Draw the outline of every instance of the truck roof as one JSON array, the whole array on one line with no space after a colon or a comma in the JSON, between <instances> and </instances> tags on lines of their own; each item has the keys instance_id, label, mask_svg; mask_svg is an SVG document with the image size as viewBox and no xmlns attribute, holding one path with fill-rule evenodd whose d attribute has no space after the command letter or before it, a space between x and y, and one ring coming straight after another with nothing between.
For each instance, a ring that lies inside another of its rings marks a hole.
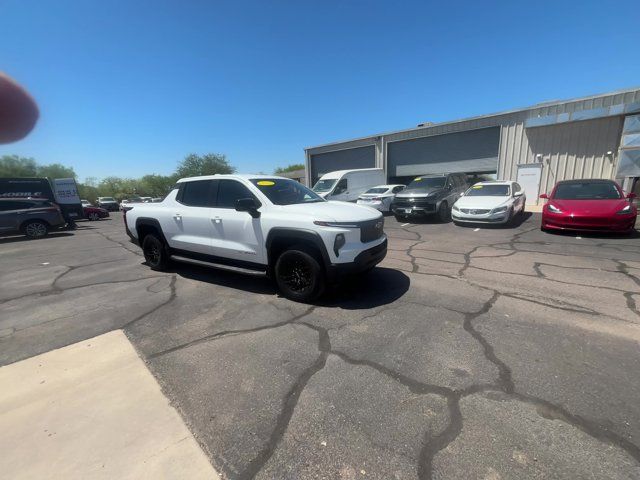
<instances>
[{"instance_id":1,"label":"truck roof","mask_svg":"<svg viewBox=\"0 0 640 480\"><path fill-rule=\"evenodd\" d=\"M242 179L246 180L262 178L276 178L290 180L286 178L278 175L254 174L217 174L213 175L199 176L191 177L187 177L177 180L177 183L181 183L187 181L199 180L222 179L228 178L229 179Z\"/></svg>"},{"instance_id":2,"label":"truck roof","mask_svg":"<svg viewBox=\"0 0 640 480\"><path fill-rule=\"evenodd\" d=\"M361 171L373 172L374 171L383 171L383 169L379 168L366 168L364 169L357 169L341 170L337 171L329 172L321 176L320 178L325 178L330 179L342 177L344 174Z\"/></svg>"}]
</instances>

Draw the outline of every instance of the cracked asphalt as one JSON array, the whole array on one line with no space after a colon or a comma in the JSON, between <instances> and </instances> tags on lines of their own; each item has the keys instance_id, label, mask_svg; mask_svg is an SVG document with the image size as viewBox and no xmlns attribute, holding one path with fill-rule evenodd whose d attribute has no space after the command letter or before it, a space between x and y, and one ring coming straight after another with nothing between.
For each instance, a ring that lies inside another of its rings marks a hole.
<instances>
[{"instance_id":1,"label":"cracked asphalt","mask_svg":"<svg viewBox=\"0 0 640 480\"><path fill-rule=\"evenodd\" d=\"M176 264L167 274L148 270L137 247L128 242L119 213L106 221L82 224L76 232L55 234L44 240L28 241L15 237L0 239L0 366L116 329L124 330L223 477L231 479L511 479L564 478L640 479L640 243L637 237L549 234L539 231L540 217L534 214L514 228L467 228L428 222L403 226L388 216L385 226L391 248L385 261L364 279L348 281L315 306L296 304L278 296L269 281Z\"/></svg>"}]
</instances>

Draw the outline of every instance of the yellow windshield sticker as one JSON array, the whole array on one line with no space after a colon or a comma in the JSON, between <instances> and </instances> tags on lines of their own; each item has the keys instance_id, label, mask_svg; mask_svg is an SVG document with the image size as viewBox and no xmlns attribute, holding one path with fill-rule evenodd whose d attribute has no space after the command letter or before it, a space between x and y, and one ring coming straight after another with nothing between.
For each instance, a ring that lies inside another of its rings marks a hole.
<instances>
[{"instance_id":1,"label":"yellow windshield sticker","mask_svg":"<svg viewBox=\"0 0 640 480\"><path fill-rule=\"evenodd\" d=\"M481 189L484 187L481 185L475 185L471 188L476 189Z\"/></svg>"},{"instance_id":2,"label":"yellow windshield sticker","mask_svg":"<svg viewBox=\"0 0 640 480\"><path fill-rule=\"evenodd\" d=\"M271 186L275 185L275 182L271 181L263 180L264 181L259 181L258 180L257 185L262 186Z\"/></svg>"},{"instance_id":3,"label":"yellow windshield sticker","mask_svg":"<svg viewBox=\"0 0 640 480\"><path fill-rule=\"evenodd\" d=\"M420 177L418 177L413 180L415 181L420 181L423 179Z\"/></svg>"}]
</instances>

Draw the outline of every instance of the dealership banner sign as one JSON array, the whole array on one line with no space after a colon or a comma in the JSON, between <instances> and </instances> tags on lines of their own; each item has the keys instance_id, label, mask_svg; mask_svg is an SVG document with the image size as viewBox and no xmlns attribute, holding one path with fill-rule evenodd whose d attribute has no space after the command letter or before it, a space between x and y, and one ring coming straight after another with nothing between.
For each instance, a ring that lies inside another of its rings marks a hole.
<instances>
[{"instance_id":1,"label":"dealership banner sign","mask_svg":"<svg viewBox=\"0 0 640 480\"><path fill-rule=\"evenodd\" d=\"M61 179L54 179L53 185L56 201L60 204L76 204L80 203L80 199L75 179L71 178L65 178Z\"/></svg>"}]
</instances>

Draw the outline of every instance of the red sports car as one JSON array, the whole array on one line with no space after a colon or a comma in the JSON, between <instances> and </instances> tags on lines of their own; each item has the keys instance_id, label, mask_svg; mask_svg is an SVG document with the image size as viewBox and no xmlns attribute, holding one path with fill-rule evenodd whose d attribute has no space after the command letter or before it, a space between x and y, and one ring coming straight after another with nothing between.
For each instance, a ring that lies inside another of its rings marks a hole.
<instances>
[{"instance_id":1,"label":"red sports car","mask_svg":"<svg viewBox=\"0 0 640 480\"><path fill-rule=\"evenodd\" d=\"M631 202L635 195L631 192L626 198L620 186L615 181L583 179L563 181L558 182L550 195L542 194L540 198L549 199L542 212L542 230L570 230L633 232L637 215L637 207Z\"/></svg>"},{"instance_id":2,"label":"red sports car","mask_svg":"<svg viewBox=\"0 0 640 480\"><path fill-rule=\"evenodd\" d=\"M106 209L98 207L88 206L83 206L84 217L90 220L100 220L98 219L109 217L109 213Z\"/></svg>"}]
</instances>

